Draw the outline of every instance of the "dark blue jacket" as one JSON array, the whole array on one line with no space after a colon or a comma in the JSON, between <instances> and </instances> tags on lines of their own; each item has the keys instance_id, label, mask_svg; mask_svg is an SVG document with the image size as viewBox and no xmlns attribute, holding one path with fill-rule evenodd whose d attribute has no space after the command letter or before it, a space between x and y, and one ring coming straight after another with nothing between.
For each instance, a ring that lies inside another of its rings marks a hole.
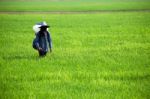
<instances>
[{"instance_id":1,"label":"dark blue jacket","mask_svg":"<svg viewBox=\"0 0 150 99\"><path fill-rule=\"evenodd\" d=\"M36 37L33 41L33 48L37 49L42 48L44 52L47 52L50 47L51 50L52 46L52 42L50 34L48 31L45 31L45 33L39 33L42 31L39 31L36 35Z\"/></svg>"}]
</instances>

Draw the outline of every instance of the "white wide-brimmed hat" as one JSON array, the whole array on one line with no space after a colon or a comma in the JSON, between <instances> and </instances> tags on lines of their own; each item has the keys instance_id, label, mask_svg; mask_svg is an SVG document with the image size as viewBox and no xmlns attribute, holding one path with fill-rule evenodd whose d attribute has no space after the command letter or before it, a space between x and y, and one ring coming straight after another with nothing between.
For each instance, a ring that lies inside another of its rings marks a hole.
<instances>
[{"instance_id":1,"label":"white wide-brimmed hat","mask_svg":"<svg viewBox=\"0 0 150 99\"><path fill-rule=\"evenodd\" d=\"M50 26L48 25L47 24L45 21L43 22L38 23L33 26L33 29L35 33L39 32L41 27L47 27L47 31Z\"/></svg>"}]
</instances>

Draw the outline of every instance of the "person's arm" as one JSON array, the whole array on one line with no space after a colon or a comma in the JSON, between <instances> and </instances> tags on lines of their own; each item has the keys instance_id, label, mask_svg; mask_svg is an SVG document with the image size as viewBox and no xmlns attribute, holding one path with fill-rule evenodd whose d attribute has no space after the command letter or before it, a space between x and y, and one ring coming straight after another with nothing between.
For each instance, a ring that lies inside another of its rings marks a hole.
<instances>
[{"instance_id":1,"label":"person's arm","mask_svg":"<svg viewBox=\"0 0 150 99\"><path fill-rule=\"evenodd\" d=\"M49 32L47 32L48 37L47 35L47 37L49 45L50 51L51 53L52 51L52 40Z\"/></svg>"},{"instance_id":2,"label":"person's arm","mask_svg":"<svg viewBox=\"0 0 150 99\"><path fill-rule=\"evenodd\" d=\"M39 45L39 34L37 32L35 40L35 45L38 50L42 50L42 49Z\"/></svg>"}]
</instances>

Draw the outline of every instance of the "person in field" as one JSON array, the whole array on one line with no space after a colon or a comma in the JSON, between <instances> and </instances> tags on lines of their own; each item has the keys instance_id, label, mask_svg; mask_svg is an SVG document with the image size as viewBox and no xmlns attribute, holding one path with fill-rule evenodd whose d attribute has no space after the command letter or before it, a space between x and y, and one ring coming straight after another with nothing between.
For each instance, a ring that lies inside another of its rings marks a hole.
<instances>
[{"instance_id":1,"label":"person in field","mask_svg":"<svg viewBox=\"0 0 150 99\"><path fill-rule=\"evenodd\" d=\"M45 23L47 22L40 22L42 23L37 23L37 24L33 26L33 29L35 32L36 37L35 38L33 41L33 48L37 50L39 54L39 56L45 56L50 49L50 52L52 52L52 42L50 34L48 31L49 26Z\"/></svg>"}]
</instances>

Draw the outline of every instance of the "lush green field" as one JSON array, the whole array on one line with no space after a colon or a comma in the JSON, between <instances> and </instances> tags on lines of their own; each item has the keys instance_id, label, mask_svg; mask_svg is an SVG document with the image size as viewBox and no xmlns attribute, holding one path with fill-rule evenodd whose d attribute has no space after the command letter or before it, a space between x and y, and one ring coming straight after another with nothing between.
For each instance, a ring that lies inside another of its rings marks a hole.
<instances>
[{"instance_id":1,"label":"lush green field","mask_svg":"<svg viewBox=\"0 0 150 99\"><path fill-rule=\"evenodd\" d=\"M1 21L0 31L0 99L74 99L148 99L150 96L150 23L150 0L62 0L45 0L44 2L41 0L0 0L0 23ZM39 58L37 52L32 47L32 42L35 36L32 27L36 22L40 22L45 21L51 26L50 30L53 42L53 52L48 54L45 58ZM31 14L32 11L71 11L83 11L106 11L110 11L106 13L84 14L43 14ZM17 11L13 14L4 14L5 10L6 12ZM141 12L128 12L130 10L141 10ZM27 14L19 14L18 11L25 11ZM126 12L116 12L125 10ZM142 11L147 9L147 12Z\"/></svg>"},{"instance_id":2,"label":"lush green field","mask_svg":"<svg viewBox=\"0 0 150 99\"><path fill-rule=\"evenodd\" d=\"M52 3L52 0L48 1L48 0L44 2L40 0L37 2L34 1L36 0L32 0L27 2L24 1L20 2L18 2L22 0L17 0L9 1L5 0L2 2L0 2L0 11L93 11L110 10L146 10L150 10L150 1L148 0L76 0L78 1L74 0L68 1L54 2L55 0Z\"/></svg>"},{"instance_id":3,"label":"lush green field","mask_svg":"<svg viewBox=\"0 0 150 99\"><path fill-rule=\"evenodd\" d=\"M16 14L12 15L6 14L0 14L0 21L1 22L0 33L0 99L36 99L34 98L43 99L51 99L55 98L62 99L86 99L96 98L99 99L117 99L115 98L124 99L148 99L150 96L150 50L150 13L143 12L131 13L125 12L127 13L114 13L92 14L76 14L72 15L68 14L57 15L27 14ZM33 24L42 20L46 20L51 25L51 29L50 29L53 41L53 53L49 54L44 58L39 58L37 52L32 47L32 42L34 35L32 28Z\"/></svg>"}]
</instances>

